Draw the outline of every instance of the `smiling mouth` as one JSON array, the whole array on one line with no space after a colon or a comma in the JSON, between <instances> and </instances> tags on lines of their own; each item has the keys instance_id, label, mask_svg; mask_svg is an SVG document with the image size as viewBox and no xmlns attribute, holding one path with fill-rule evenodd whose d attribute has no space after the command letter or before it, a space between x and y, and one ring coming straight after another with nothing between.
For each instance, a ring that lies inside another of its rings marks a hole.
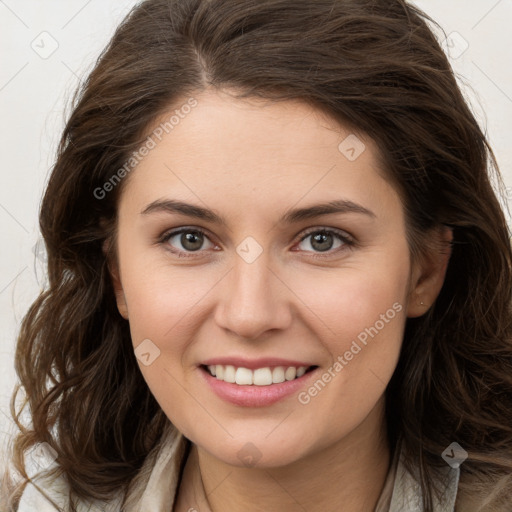
<instances>
[{"instance_id":1,"label":"smiling mouth","mask_svg":"<svg viewBox=\"0 0 512 512\"><path fill-rule=\"evenodd\" d=\"M279 366L258 368L254 370L242 367L237 367L230 365L201 365L201 368L215 379L230 383L247 386L268 386L298 379L318 367L315 365L307 367Z\"/></svg>"}]
</instances>

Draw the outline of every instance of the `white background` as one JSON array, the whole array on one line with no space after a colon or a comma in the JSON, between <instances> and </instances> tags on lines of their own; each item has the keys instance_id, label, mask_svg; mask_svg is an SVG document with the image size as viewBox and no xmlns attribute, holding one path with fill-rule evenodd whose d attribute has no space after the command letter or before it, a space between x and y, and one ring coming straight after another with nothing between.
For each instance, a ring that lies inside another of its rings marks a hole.
<instances>
[{"instance_id":1,"label":"white background","mask_svg":"<svg viewBox=\"0 0 512 512\"><path fill-rule=\"evenodd\" d=\"M0 107L1 111L0 130L1 163L0 182L0 450L13 427L9 411L9 401L16 378L13 366L14 346L21 319L36 296L45 277L37 269L43 263L35 255L34 246L38 238L38 207L63 125L66 107L76 86L92 67L95 60L112 35L116 26L136 2L131 0L0 0ZM512 187L512 69L511 65L512 31L512 2L508 0L424 0L417 0L416 4L441 24L445 31L455 43L452 59L454 69L478 119L487 132L507 185ZM56 50L50 56L44 55L56 46Z\"/></svg>"}]
</instances>

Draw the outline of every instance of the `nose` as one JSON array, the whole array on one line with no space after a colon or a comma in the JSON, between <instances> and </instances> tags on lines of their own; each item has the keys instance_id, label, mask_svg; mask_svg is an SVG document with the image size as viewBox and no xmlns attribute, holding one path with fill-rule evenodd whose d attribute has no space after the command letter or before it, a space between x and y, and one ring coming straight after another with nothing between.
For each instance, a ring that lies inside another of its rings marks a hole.
<instances>
[{"instance_id":1,"label":"nose","mask_svg":"<svg viewBox=\"0 0 512 512\"><path fill-rule=\"evenodd\" d=\"M268 259L265 251L254 261L250 264L236 254L234 266L225 278L220 289L220 299L215 315L215 319L218 326L244 339L253 340L260 338L268 331L285 329L290 325L292 317L291 308L289 301L292 294L277 272L270 268Z\"/></svg>"}]
</instances>

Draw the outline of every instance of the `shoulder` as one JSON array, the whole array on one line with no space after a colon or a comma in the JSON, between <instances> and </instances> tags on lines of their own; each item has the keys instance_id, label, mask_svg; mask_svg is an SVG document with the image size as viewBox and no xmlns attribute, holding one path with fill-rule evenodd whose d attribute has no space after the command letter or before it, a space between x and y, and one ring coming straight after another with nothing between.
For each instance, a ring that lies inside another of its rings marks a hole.
<instances>
[{"instance_id":1,"label":"shoulder","mask_svg":"<svg viewBox=\"0 0 512 512\"><path fill-rule=\"evenodd\" d=\"M461 476L461 480L455 508L455 512L510 512L512 509L512 474L504 475L496 478L494 482L484 481L473 476L465 474Z\"/></svg>"},{"instance_id":2,"label":"shoulder","mask_svg":"<svg viewBox=\"0 0 512 512\"><path fill-rule=\"evenodd\" d=\"M70 494L70 487L66 475L55 460L45 461L45 464L38 466L34 464L34 458L30 458L25 457L26 469L28 475L30 479L25 488L18 504L17 512L68 512L70 508L69 504ZM115 498L106 502L100 502L96 500L86 501L75 500L76 512L112 512L119 511L122 497L118 494Z\"/></svg>"},{"instance_id":3,"label":"shoulder","mask_svg":"<svg viewBox=\"0 0 512 512\"><path fill-rule=\"evenodd\" d=\"M52 478L48 477L40 478L33 483L29 482L25 488L20 500L17 512L67 512L69 509L69 486L64 475ZM108 502L90 501L81 501L75 504L77 512L119 512L121 503L121 495L116 498Z\"/></svg>"},{"instance_id":4,"label":"shoulder","mask_svg":"<svg viewBox=\"0 0 512 512\"><path fill-rule=\"evenodd\" d=\"M412 474L404 465L405 453L403 448L399 447L397 457L393 492L389 512L399 512L407 510L409 512L423 512L423 494L420 482L419 470L416 466ZM460 472L459 468L453 468L447 465L446 467L440 467L435 469L435 483L440 492L439 498L434 492L433 499L433 512L454 512L458 491Z\"/></svg>"},{"instance_id":5,"label":"shoulder","mask_svg":"<svg viewBox=\"0 0 512 512\"><path fill-rule=\"evenodd\" d=\"M433 493L433 512L512 512L512 475L503 475L494 482L473 477L462 471L460 467L447 466L436 467L434 471L435 486L439 490L439 494ZM416 466L413 472L408 471L403 461L405 453L399 448L399 455L396 459L394 469L395 473L393 490L389 512L401 512L405 510L409 512L423 512L422 499L423 495L420 483L419 471Z\"/></svg>"},{"instance_id":6,"label":"shoulder","mask_svg":"<svg viewBox=\"0 0 512 512\"><path fill-rule=\"evenodd\" d=\"M168 428L164 433L159 443L148 456L138 474L130 484L126 498L120 491L113 500L105 501L81 501L76 504L77 512L119 512L122 506L124 511L135 511L166 510L170 509L177 493L180 473L187 451L188 442L181 433L170 424ZM28 471L33 483L28 483L21 497L17 512L69 512L70 488L65 473L59 473L59 467L55 460L45 469L54 471L35 477Z\"/></svg>"}]
</instances>

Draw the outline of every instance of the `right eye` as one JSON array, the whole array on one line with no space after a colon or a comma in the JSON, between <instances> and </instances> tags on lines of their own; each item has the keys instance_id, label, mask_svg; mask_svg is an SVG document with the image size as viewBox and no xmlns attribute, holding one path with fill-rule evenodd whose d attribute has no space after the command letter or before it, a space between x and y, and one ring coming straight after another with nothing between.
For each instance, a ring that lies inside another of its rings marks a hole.
<instances>
[{"instance_id":1,"label":"right eye","mask_svg":"<svg viewBox=\"0 0 512 512\"><path fill-rule=\"evenodd\" d=\"M196 228L190 228L185 227L170 231L164 234L159 243L165 244L169 249L180 257L194 257L193 252L201 252L200 250L204 243L205 239L210 240L202 229ZM175 245L182 245L176 249ZM212 247L215 245L210 241Z\"/></svg>"}]
</instances>

